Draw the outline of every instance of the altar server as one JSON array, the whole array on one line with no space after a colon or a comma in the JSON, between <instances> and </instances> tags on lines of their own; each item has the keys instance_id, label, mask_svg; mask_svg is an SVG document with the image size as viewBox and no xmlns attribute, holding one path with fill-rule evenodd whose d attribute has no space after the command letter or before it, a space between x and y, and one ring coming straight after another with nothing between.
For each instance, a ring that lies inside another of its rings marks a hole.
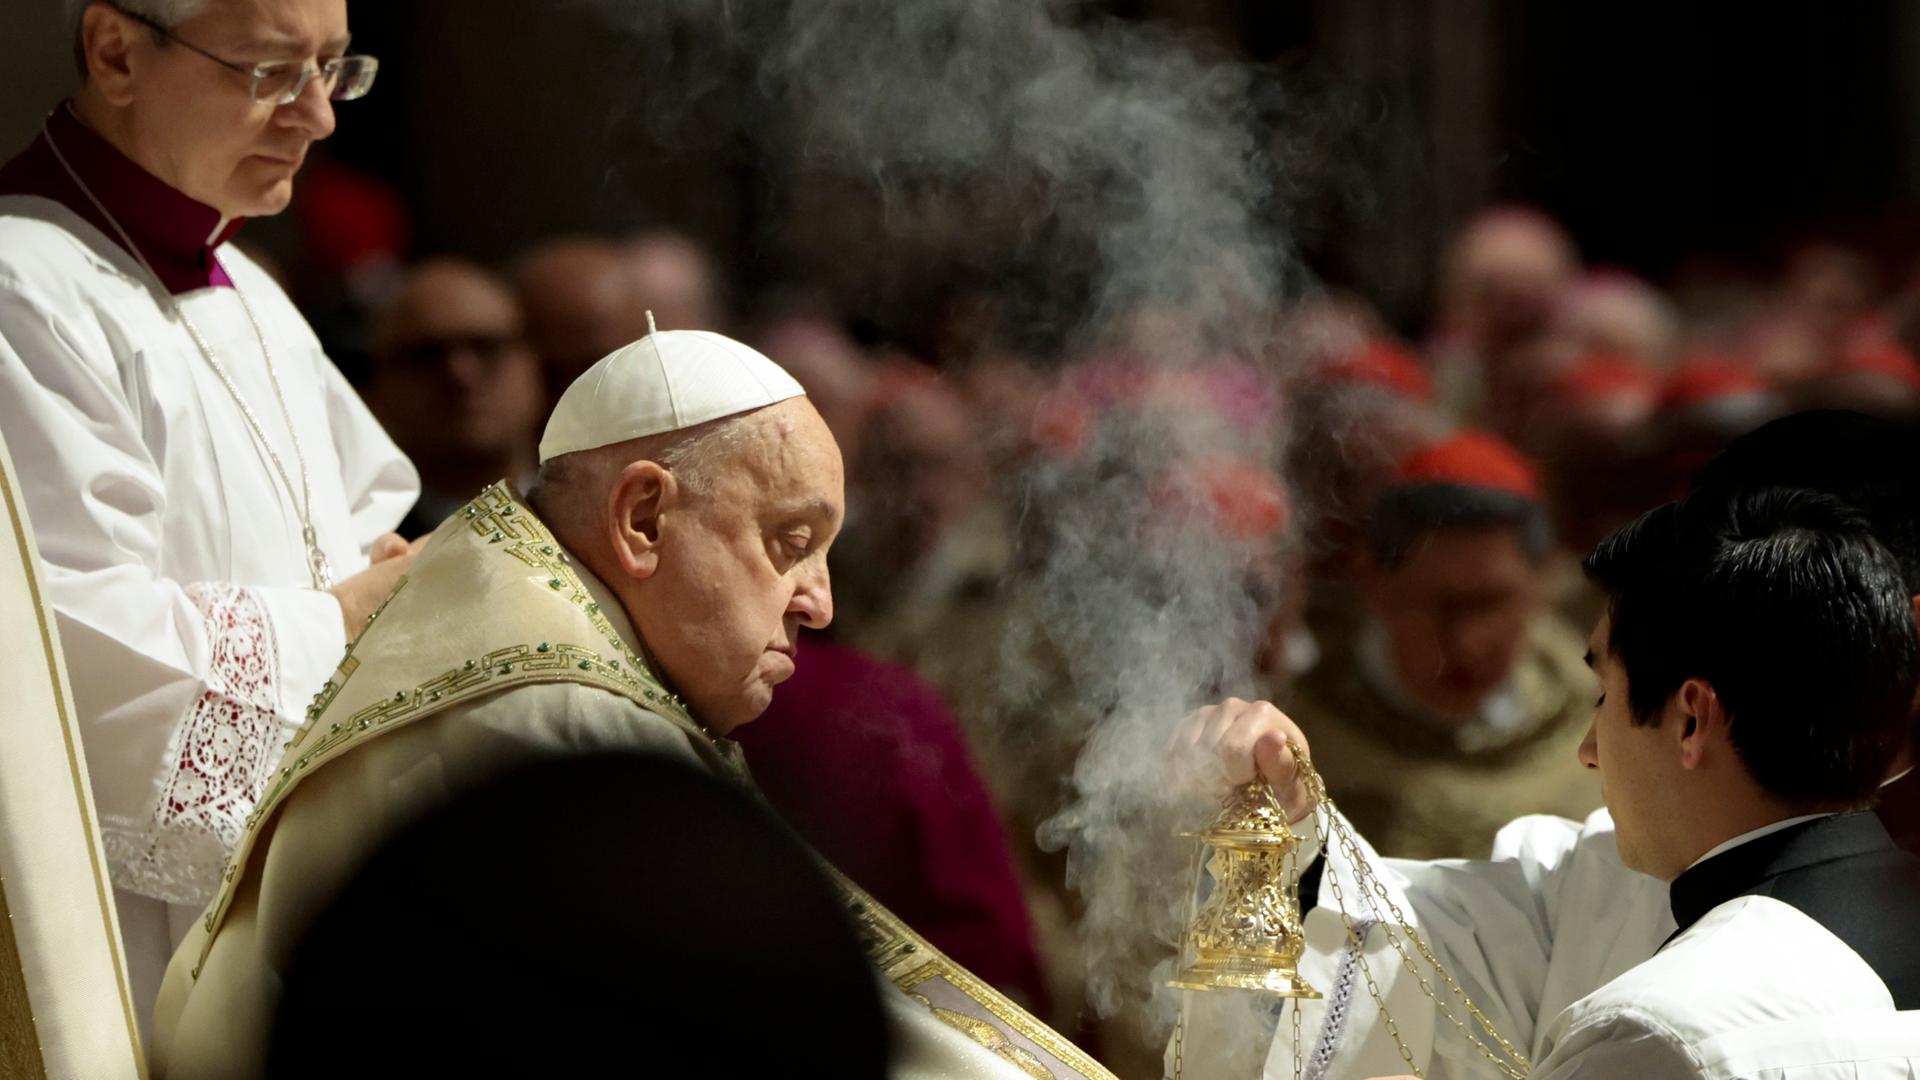
<instances>
[{"instance_id":1,"label":"altar server","mask_svg":"<svg viewBox=\"0 0 1920 1080\"><path fill-rule=\"evenodd\" d=\"M1854 1061L1909 1062L1868 1037L1920 1005L1920 933L1907 914L1920 899L1920 859L1900 850L1868 807L1907 735L1917 647L1911 607L1897 564L1854 511L1828 496L1781 487L1670 503L1607 539L1586 564L1611 601L1589 644L1604 689L1580 759L1601 774L1612 818L1616 868L1595 841L1533 843L1492 866L1381 863L1363 842L1331 848L1317 868L1318 915L1341 903L1365 921L1417 925L1457 983L1514 1047L1509 1065L1531 1059L1535 1076L1729 1076L1754 1068L1848 1077ZM1328 1008L1318 1036L1330 1059L1349 1053L1350 1075L1377 1074L1401 1054L1439 1076L1486 1070L1494 1040L1471 1020L1449 1032L1445 1015L1466 1016L1464 1004L1440 993L1441 1010L1368 939L1325 974L1338 997L1363 965L1394 980L1382 997L1406 1029L1340 1031L1342 1009ZM1265 763L1267 775L1293 784L1283 737L1303 738L1287 719L1261 707L1232 702L1194 719L1191 738ZM1646 892L1624 870L1666 883L1675 931L1652 949L1644 949ZM1399 911L1366 897L1359 864L1380 866L1381 892ZM1627 969L1599 984L1592 971L1623 961ZM1555 962L1578 978L1556 986ZM1290 789L1288 802L1304 812L1302 792Z\"/></svg>"}]
</instances>

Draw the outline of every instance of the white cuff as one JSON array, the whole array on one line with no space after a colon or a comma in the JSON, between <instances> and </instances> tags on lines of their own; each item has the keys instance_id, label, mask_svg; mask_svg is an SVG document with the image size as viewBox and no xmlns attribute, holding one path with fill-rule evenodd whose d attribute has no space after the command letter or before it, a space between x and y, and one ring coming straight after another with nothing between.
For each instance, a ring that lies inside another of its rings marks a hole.
<instances>
[{"instance_id":1,"label":"white cuff","mask_svg":"<svg viewBox=\"0 0 1920 1080\"><path fill-rule=\"evenodd\" d=\"M249 590L259 597L269 616L278 640L281 663L281 677L278 689L278 710L287 723L284 742L296 734L315 695L334 673L343 658L347 646L343 612L338 600L329 592L307 589L277 588L256 588Z\"/></svg>"},{"instance_id":2,"label":"white cuff","mask_svg":"<svg viewBox=\"0 0 1920 1080\"><path fill-rule=\"evenodd\" d=\"M136 893L179 904L202 905L215 893L227 858L288 744L302 722L308 701L337 663L345 641L338 601L325 592L196 582L183 590L200 614L210 660L199 692L170 739L156 778L149 811L138 820L103 818L103 837L115 884Z\"/></svg>"}]
</instances>

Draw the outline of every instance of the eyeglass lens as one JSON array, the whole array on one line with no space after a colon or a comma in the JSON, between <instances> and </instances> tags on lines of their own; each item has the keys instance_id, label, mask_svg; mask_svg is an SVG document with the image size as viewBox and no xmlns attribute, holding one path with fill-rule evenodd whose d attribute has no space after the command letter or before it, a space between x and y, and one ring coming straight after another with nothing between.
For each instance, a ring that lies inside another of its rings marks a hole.
<instances>
[{"instance_id":1,"label":"eyeglass lens","mask_svg":"<svg viewBox=\"0 0 1920 1080\"><path fill-rule=\"evenodd\" d=\"M289 62L256 68L253 96L257 102L278 105L292 104L304 92L309 79L319 78L333 101L346 101L363 97L372 87L378 68L377 59L370 56L355 55L338 58L322 65Z\"/></svg>"},{"instance_id":2,"label":"eyeglass lens","mask_svg":"<svg viewBox=\"0 0 1920 1080\"><path fill-rule=\"evenodd\" d=\"M486 366L497 363L513 350L522 346L522 338L507 334L473 333L469 334L452 334L412 343L399 353L399 359L408 366L416 368L431 368L441 366L457 354L469 353Z\"/></svg>"}]
</instances>

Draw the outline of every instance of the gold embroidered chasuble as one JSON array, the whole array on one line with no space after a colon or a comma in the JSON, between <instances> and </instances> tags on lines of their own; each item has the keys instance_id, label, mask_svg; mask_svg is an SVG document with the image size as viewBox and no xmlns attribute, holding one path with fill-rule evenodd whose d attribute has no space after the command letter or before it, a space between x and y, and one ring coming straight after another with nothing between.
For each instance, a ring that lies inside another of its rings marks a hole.
<instances>
[{"instance_id":1,"label":"gold embroidered chasuble","mask_svg":"<svg viewBox=\"0 0 1920 1080\"><path fill-rule=\"evenodd\" d=\"M533 752L628 746L662 750L751 786L736 743L711 735L635 653L637 637L600 585L573 564L544 525L505 484L495 484L443 524L316 697L224 873L221 890L172 960L155 1013L155 1075L180 1080L246 1074L263 1049L277 987L275 964L293 944L272 928L306 924L288 912L328 893L398 821L399 813L335 813L328 806L425 806L450 785ZM939 952L847 879L830 870L875 966L902 994L885 994L897 1035L896 1076L1108 1078L1112 1075L1069 1042ZM561 716L537 736L500 737L500 728L543 712ZM347 768L326 766L368 746ZM501 695L518 691L505 709Z\"/></svg>"}]
</instances>

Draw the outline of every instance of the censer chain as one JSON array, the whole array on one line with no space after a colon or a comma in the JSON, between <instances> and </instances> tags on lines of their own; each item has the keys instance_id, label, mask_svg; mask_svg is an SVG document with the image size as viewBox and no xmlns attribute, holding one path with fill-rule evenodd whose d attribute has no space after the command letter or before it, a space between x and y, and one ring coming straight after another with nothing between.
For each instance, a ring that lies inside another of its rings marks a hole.
<instances>
[{"instance_id":1,"label":"censer chain","mask_svg":"<svg viewBox=\"0 0 1920 1080\"><path fill-rule=\"evenodd\" d=\"M1173 1067L1172 1080L1184 1080L1184 1038L1186 1026L1186 1005L1183 999L1182 1006L1177 1014L1173 1038ZM1293 1049L1293 1080L1301 1080L1304 1057L1301 1040L1301 1019L1302 1003L1295 999L1291 1004L1292 1043ZM1411 1058L1409 1054L1408 1061L1411 1067Z\"/></svg>"},{"instance_id":2,"label":"censer chain","mask_svg":"<svg viewBox=\"0 0 1920 1080\"><path fill-rule=\"evenodd\" d=\"M1293 1056L1293 1080L1301 1080L1304 1052L1301 1041L1301 1015L1303 1004L1301 1000L1295 998L1291 1003L1292 1044L1294 1049Z\"/></svg>"},{"instance_id":3,"label":"censer chain","mask_svg":"<svg viewBox=\"0 0 1920 1080\"><path fill-rule=\"evenodd\" d=\"M1526 1076L1524 1058L1514 1055L1523 1063L1520 1068L1501 1058L1475 1035L1472 1031L1435 992L1388 922L1382 918L1380 929L1402 960L1403 965L1438 1011L1493 1065L1513 1080L1522 1080ZM1413 1066L1413 1057L1405 1044L1373 978L1370 966L1362 954L1356 957L1368 982L1369 991L1381 1013L1403 1059ZM1345 900L1336 878L1327 878L1337 904L1342 905L1342 917L1356 950L1361 949L1360 939L1344 909ZM1470 1014L1476 1017L1503 1047L1508 1045L1461 992L1456 991L1467 1004ZM1422 1075L1414 1065L1414 1076ZM1410 931L1403 923L1399 929Z\"/></svg>"},{"instance_id":4,"label":"censer chain","mask_svg":"<svg viewBox=\"0 0 1920 1080\"><path fill-rule=\"evenodd\" d=\"M1378 915L1383 902L1392 919L1380 922L1383 932L1422 991L1441 1013L1487 1060L1512 1080L1524 1080L1531 1068L1528 1058L1504 1038L1437 958L1405 916L1359 851L1357 841L1338 817L1323 782L1307 756L1290 739L1289 746L1299 764L1312 801L1321 814L1320 832L1323 848L1338 842L1363 890L1363 897ZM1370 994L1401 1056L1415 1076L1423 1075L1391 1014L1364 954L1364 949L1336 875L1325 875ZM1448 990L1506 1055L1505 1059L1475 1035L1469 1026L1441 999L1395 932L1396 927L1411 940L1423 959L1444 981Z\"/></svg>"},{"instance_id":5,"label":"censer chain","mask_svg":"<svg viewBox=\"0 0 1920 1080\"><path fill-rule=\"evenodd\" d=\"M1505 1039L1436 956L1393 899L1386 886L1360 851L1357 838L1339 817L1322 779L1300 746L1288 740L1319 821L1315 830L1324 850L1338 849L1348 860L1362 899L1372 910L1386 938L1422 992L1438 1011L1484 1058L1510 1080L1525 1080L1532 1068L1526 1056ZM1424 1076L1387 1005L1386 999L1366 958L1364 944L1336 874L1322 875L1330 890L1368 991L1401 1057L1414 1077ZM1478 1037L1472 1029L1437 992L1401 939L1403 932L1423 960L1444 982L1447 993L1465 1007L1467 1014L1500 1047L1498 1052ZM1301 1042L1301 1002L1295 1000L1291 1017L1294 1080L1302 1077L1305 1052ZM1173 1077L1183 1080L1186 1010L1184 1000L1176 1021L1173 1040ZM1295 868L1290 858L1287 868L1290 877Z\"/></svg>"},{"instance_id":6,"label":"censer chain","mask_svg":"<svg viewBox=\"0 0 1920 1080\"><path fill-rule=\"evenodd\" d=\"M1408 936L1427 963L1445 982L1450 993L1464 1005L1469 1013L1510 1058L1524 1070L1529 1067L1526 1057L1504 1038L1441 964L1389 895L1384 885L1365 863L1351 834L1342 828L1341 844L1363 887L1367 887L1392 914L1391 922L1382 920L1382 930L1422 990L1461 1033L1489 1059L1507 1068L1438 997L1394 932L1396 926ZM1379 906L1371 895L1366 899L1379 915Z\"/></svg>"}]
</instances>

